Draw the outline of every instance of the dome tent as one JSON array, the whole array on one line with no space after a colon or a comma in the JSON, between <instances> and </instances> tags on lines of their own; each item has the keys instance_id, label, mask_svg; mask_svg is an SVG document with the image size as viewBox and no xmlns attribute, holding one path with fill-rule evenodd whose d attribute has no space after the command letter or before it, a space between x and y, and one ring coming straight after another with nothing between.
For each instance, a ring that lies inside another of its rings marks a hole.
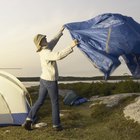
<instances>
[{"instance_id":1,"label":"dome tent","mask_svg":"<svg viewBox=\"0 0 140 140\"><path fill-rule=\"evenodd\" d=\"M27 99L28 92L24 85L14 76L6 72L2 71L0 71L0 126L11 125L22 125L25 120L30 109L30 105Z\"/></svg>"}]
</instances>

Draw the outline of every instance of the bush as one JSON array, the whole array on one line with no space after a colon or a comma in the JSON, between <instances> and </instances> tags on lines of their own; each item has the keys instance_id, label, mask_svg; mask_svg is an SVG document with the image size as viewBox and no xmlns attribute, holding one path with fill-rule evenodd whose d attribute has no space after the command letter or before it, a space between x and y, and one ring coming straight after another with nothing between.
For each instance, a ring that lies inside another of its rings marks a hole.
<instances>
[{"instance_id":1,"label":"bush","mask_svg":"<svg viewBox=\"0 0 140 140\"><path fill-rule=\"evenodd\" d=\"M87 97L87 98L95 95L104 96L110 95L114 94L125 93L140 92L140 83L132 81L133 80L125 80L127 81L123 81L116 83L118 82L114 83L103 82L101 83L102 82L90 83L81 83L65 84L59 84L59 88L62 89L68 89L73 90L80 96Z\"/></svg>"},{"instance_id":2,"label":"bush","mask_svg":"<svg viewBox=\"0 0 140 140\"><path fill-rule=\"evenodd\" d=\"M127 93L140 92L140 84L137 82L135 82L131 80L126 80L128 81L124 81L117 83L116 82L116 87L112 92L113 94L120 93Z\"/></svg>"}]
</instances>

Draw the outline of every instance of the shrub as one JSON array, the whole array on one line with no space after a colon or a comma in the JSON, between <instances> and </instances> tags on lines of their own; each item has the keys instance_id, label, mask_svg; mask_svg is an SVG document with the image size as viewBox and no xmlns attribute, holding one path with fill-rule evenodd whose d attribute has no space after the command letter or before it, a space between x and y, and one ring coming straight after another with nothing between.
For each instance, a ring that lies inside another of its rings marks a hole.
<instances>
[{"instance_id":1,"label":"shrub","mask_svg":"<svg viewBox=\"0 0 140 140\"><path fill-rule=\"evenodd\" d=\"M80 83L64 84L59 84L59 88L62 89L67 89L74 90L79 96L90 97L95 95L104 96L110 95L113 94L125 93L140 92L140 83L132 81L133 80L125 80L127 81L123 81L116 83L118 82L114 83L103 82L101 83L102 82L90 83Z\"/></svg>"}]
</instances>

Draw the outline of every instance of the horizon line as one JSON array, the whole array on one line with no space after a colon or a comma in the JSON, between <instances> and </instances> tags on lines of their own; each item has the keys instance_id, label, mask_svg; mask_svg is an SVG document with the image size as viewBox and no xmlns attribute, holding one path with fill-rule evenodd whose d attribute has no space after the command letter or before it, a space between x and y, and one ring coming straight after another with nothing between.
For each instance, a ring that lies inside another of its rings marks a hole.
<instances>
[{"instance_id":1,"label":"horizon line","mask_svg":"<svg viewBox=\"0 0 140 140\"><path fill-rule=\"evenodd\" d=\"M0 68L1 69L23 69L21 68L14 68L8 67L10 68Z\"/></svg>"}]
</instances>

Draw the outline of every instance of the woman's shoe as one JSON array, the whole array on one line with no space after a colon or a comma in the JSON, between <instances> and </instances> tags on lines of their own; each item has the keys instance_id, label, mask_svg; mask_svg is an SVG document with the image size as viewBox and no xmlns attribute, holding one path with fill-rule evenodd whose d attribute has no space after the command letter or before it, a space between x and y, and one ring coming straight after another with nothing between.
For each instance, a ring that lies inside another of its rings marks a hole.
<instances>
[{"instance_id":1,"label":"woman's shoe","mask_svg":"<svg viewBox=\"0 0 140 140\"><path fill-rule=\"evenodd\" d=\"M32 130L32 121L30 120L26 120L22 126L27 130Z\"/></svg>"},{"instance_id":2,"label":"woman's shoe","mask_svg":"<svg viewBox=\"0 0 140 140\"><path fill-rule=\"evenodd\" d=\"M57 126L59 127L54 127L52 128L56 131L62 131L63 129L63 127L61 126Z\"/></svg>"}]
</instances>

